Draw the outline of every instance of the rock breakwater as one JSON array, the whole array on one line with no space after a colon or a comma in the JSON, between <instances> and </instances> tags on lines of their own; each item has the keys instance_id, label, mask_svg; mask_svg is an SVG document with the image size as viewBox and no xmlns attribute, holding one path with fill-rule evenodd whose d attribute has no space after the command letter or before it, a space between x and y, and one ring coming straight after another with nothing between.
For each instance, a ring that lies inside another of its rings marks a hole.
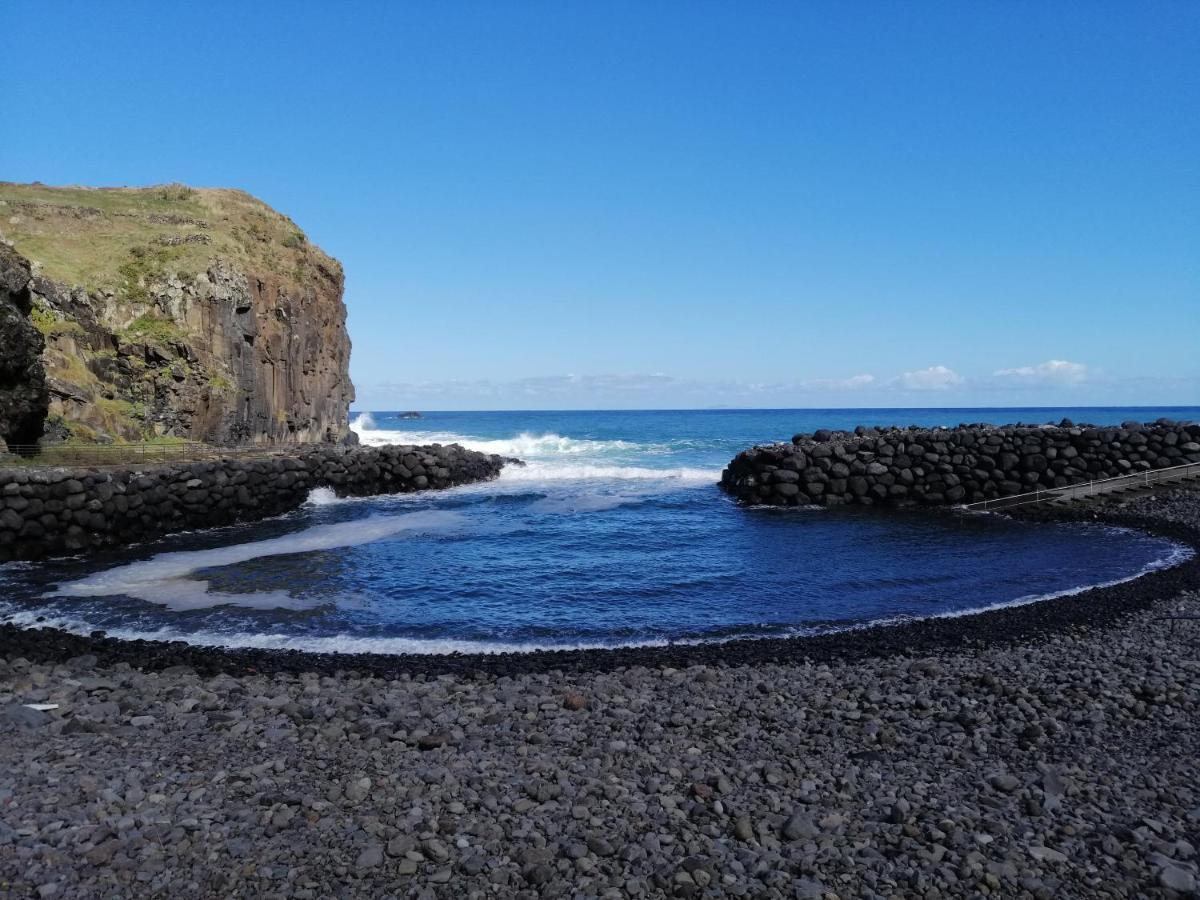
<instances>
[{"instance_id":1,"label":"rock breakwater","mask_svg":"<svg viewBox=\"0 0 1200 900\"><path fill-rule=\"evenodd\" d=\"M340 496L362 496L443 488L495 478L506 460L453 445L427 446L346 447L320 444L290 453L251 458L229 458L142 468L114 469L0 469L0 561L30 559L155 538L181 530L214 527L278 515L302 504L314 488L328 487Z\"/></svg>"},{"instance_id":2,"label":"rock breakwater","mask_svg":"<svg viewBox=\"0 0 1200 900\"><path fill-rule=\"evenodd\" d=\"M884 429L858 428L854 433L822 431L794 436L791 442L754 447L739 454L722 473L721 487L745 502L772 505L944 505L974 502L1200 461L1200 425L1163 420L1108 427L1077 425L1065 420L1057 426L1022 426L961 425L950 429L896 428Z\"/></svg>"}]
</instances>

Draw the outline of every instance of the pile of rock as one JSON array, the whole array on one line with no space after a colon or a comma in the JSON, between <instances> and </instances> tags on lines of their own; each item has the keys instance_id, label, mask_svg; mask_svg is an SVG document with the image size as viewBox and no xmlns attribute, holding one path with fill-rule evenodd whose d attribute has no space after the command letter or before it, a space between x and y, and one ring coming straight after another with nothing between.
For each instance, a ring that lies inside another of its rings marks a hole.
<instances>
[{"instance_id":1,"label":"pile of rock","mask_svg":"<svg viewBox=\"0 0 1200 900\"><path fill-rule=\"evenodd\" d=\"M745 502L774 505L842 504L939 505L972 502L1200 461L1200 425L1161 420L1147 424L1129 422L1113 427L1078 426L1065 419L1058 425L1024 426L961 425L952 429L892 428L857 428L853 433L824 431L794 436L791 443L754 447L738 455L722 473L721 487Z\"/></svg>"},{"instance_id":2,"label":"pile of rock","mask_svg":"<svg viewBox=\"0 0 1200 900\"><path fill-rule=\"evenodd\" d=\"M151 539L180 530L212 527L277 515L302 504L314 488L329 487L340 496L361 496L443 488L495 478L506 461L500 457L467 450L459 445L344 447L323 444L289 454L164 465L150 468L108 469L0 469L0 561L36 558L93 547Z\"/></svg>"}]
</instances>

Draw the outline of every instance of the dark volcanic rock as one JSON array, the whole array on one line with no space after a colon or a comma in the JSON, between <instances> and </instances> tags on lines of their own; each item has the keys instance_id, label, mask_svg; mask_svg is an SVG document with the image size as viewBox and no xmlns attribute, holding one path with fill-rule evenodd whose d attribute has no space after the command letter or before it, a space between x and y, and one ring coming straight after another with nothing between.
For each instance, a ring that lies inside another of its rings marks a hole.
<instances>
[{"instance_id":1,"label":"dark volcanic rock","mask_svg":"<svg viewBox=\"0 0 1200 900\"><path fill-rule=\"evenodd\" d=\"M177 531L221 526L279 515L302 504L314 488L329 488L339 496L365 496L444 488L495 478L505 463L504 459L451 445L362 447L317 444L286 453L123 469L46 469L0 468L0 561L41 558L50 555L155 538Z\"/></svg>"},{"instance_id":2,"label":"dark volcanic rock","mask_svg":"<svg viewBox=\"0 0 1200 900\"><path fill-rule=\"evenodd\" d=\"M29 288L31 277L29 262L9 246L0 242L0 439L10 444L32 444L41 438L49 403L49 399L41 357L45 339L29 318L32 303Z\"/></svg>"},{"instance_id":3,"label":"dark volcanic rock","mask_svg":"<svg viewBox=\"0 0 1200 900\"><path fill-rule=\"evenodd\" d=\"M789 442L754 447L738 455L722 473L721 487L744 502L769 505L844 504L901 506L966 504L1200 461L1200 425L1161 420L1148 424L1127 422L1118 427L1077 426L1066 420L1061 425L961 425L952 429L893 428L889 429L856 429L854 433L820 430L811 435L797 434Z\"/></svg>"}]
</instances>

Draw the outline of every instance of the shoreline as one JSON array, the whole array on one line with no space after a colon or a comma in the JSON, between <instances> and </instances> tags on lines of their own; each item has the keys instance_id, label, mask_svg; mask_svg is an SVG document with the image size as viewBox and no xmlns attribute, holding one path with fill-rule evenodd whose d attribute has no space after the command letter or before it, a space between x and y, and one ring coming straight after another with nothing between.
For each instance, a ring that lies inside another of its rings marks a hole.
<instances>
[{"instance_id":1,"label":"shoreline","mask_svg":"<svg viewBox=\"0 0 1200 900\"><path fill-rule=\"evenodd\" d=\"M1082 588L1047 598L993 608L893 623L852 626L822 634L781 637L750 637L650 645L493 652L415 653L331 652L192 644L188 642L114 638L95 631L89 636L51 627L37 628L0 623L0 658L22 657L40 663L64 662L80 655L94 655L101 665L123 662L150 672L182 664L210 674L334 672L357 672L370 677L391 678L416 675L483 674L496 676L558 672L605 672L629 667L680 668L697 665L720 666L849 662L952 651L957 649L1042 640L1065 631L1109 628L1162 599L1200 588L1200 526L1144 512L1128 512L1129 502L1102 502L1080 508L1032 508L1014 515L1032 521L1083 521L1131 528L1175 541L1192 551L1188 559L1111 584ZM1180 494L1200 498L1200 491L1176 488L1149 497Z\"/></svg>"}]
</instances>

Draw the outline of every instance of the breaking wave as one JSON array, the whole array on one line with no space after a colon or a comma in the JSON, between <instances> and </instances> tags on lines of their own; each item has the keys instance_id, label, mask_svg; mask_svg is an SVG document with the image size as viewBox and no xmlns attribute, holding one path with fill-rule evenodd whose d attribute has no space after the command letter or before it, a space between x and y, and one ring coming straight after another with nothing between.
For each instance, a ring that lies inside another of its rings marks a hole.
<instances>
[{"instance_id":1,"label":"breaking wave","mask_svg":"<svg viewBox=\"0 0 1200 900\"><path fill-rule=\"evenodd\" d=\"M555 433L536 434L524 431L507 438L487 438L446 431L398 430L379 429L370 413L363 412L350 425L363 445L374 446L417 444L458 444L468 449L522 460L526 466L506 466L500 481L519 482L606 480L660 481L666 484L685 485L713 484L720 478L721 469L688 466L660 467L630 464L669 454L672 448L668 443L640 443L623 440L600 440L568 437Z\"/></svg>"}]
</instances>

